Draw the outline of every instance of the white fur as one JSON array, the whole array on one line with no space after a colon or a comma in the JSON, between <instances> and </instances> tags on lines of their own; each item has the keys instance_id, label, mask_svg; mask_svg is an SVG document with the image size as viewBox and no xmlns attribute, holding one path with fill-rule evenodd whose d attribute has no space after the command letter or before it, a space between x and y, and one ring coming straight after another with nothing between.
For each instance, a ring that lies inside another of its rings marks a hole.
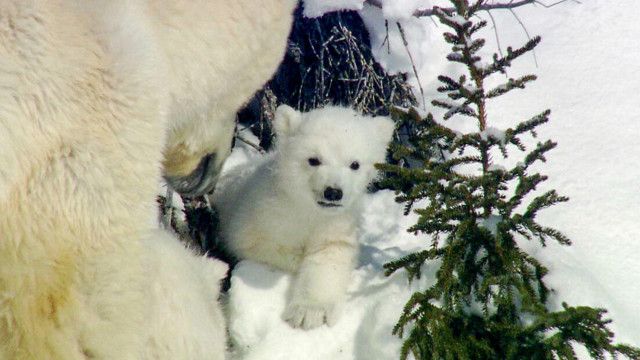
<instances>
[{"instance_id":1,"label":"white fur","mask_svg":"<svg viewBox=\"0 0 640 360\"><path fill-rule=\"evenodd\" d=\"M337 107L327 107L302 114L287 106L282 106L277 110L274 125L277 135L277 149L252 171L226 175L214 195L213 201L220 211L222 235L230 250L241 258L255 260L296 274L290 293L289 305L283 316L293 327L313 328L326 323L331 325L338 319L341 305L344 299L357 248L355 233L356 212L360 198L376 174L374 163L384 162L387 145L393 133L393 121L384 117L373 118L357 115L353 110ZM322 197L327 186L343 191L343 199L331 202ZM316 158L322 163L318 166L310 166L308 158ZM350 167L355 161L360 164L356 171ZM323 207L329 202L336 207Z\"/></svg>"},{"instance_id":2,"label":"white fur","mask_svg":"<svg viewBox=\"0 0 640 360\"><path fill-rule=\"evenodd\" d=\"M163 165L188 173L190 164L180 165L162 158L180 148L182 160L213 152L227 153L233 124L232 113L269 78L284 53L294 0L194 0L0 0L0 359L224 359L225 330L217 299L219 282L226 268L215 261L198 256L181 246L173 236L157 231L155 193Z\"/></svg>"},{"instance_id":3,"label":"white fur","mask_svg":"<svg viewBox=\"0 0 640 360\"><path fill-rule=\"evenodd\" d=\"M159 24L159 44L166 53L170 69L165 85L169 91L171 99L170 117L171 121L164 165L166 175L185 175L192 170L202 156L211 153L216 154L216 168L220 168L230 152L236 112L272 76L283 57L292 22L292 12L297 0L169 0L151 0L150 3ZM177 163L174 158L181 159Z\"/></svg>"},{"instance_id":4,"label":"white fur","mask_svg":"<svg viewBox=\"0 0 640 360\"><path fill-rule=\"evenodd\" d=\"M148 304L152 314L162 314L162 316L153 316L147 325L151 333L145 359L222 359L226 345L224 340L226 337L225 320L221 310L216 301L219 295L219 289L217 285L227 272L226 264L203 257L195 257L184 249L182 245L173 237L158 230L148 241L148 248L152 251L149 268L155 271L147 289L156 301Z\"/></svg>"}]
</instances>

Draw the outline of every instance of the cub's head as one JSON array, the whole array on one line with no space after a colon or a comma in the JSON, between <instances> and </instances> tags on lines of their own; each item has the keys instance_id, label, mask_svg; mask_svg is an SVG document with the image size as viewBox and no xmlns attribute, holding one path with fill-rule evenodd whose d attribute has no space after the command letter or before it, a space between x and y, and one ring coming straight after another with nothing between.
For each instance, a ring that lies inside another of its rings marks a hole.
<instances>
[{"instance_id":1,"label":"cub's head","mask_svg":"<svg viewBox=\"0 0 640 360\"><path fill-rule=\"evenodd\" d=\"M385 161L387 144L391 141L394 128L392 120L386 117L375 117L363 116L348 108L330 106L304 113L299 112L288 106L282 105L277 109L274 124L277 137L276 170L278 181L284 190L300 201L327 211L337 211L351 207L366 190L367 186L378 174L373 164Z\"/></svg>"}]
</instances>

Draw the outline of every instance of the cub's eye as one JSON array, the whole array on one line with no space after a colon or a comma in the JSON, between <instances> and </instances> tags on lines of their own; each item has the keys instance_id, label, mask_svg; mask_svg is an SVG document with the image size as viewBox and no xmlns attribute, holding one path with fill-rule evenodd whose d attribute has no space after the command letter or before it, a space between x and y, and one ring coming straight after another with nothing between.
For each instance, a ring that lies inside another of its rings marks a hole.
<instances>
[{"instance_id":1,"label":"cub's eye","mask_svg":"<svg viewBox=\"0 0 640 360\"><path fill-rule=\"evenodd\" d=\"M308 162L310 166L317 166L321 165L321 161L316 157L313 157L308 159Z\"/></svg>"},{"instance_id":2,"label":"cub's eye","mask_svg":"<svg viewBox=\"0 0 640 360\"><path fill-rule=\"evenodd\" d=\"M358 170L360 166L359 162L355 161L350 164L350 169L354 170Z\"/></svg>"}]
</instances>

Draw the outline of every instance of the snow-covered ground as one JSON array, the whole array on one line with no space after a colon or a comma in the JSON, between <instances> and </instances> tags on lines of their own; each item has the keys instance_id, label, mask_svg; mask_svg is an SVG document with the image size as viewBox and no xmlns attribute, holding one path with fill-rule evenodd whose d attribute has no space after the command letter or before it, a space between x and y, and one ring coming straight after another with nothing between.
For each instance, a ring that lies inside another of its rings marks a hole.
<instances>
[{"instance_id":1,"label":"snow-covered ground","mask_svg":"<svg viewBox=\"0 0 640 360\"><path fill-rule=\"evenodd\" d=\"M562 247L551 243L545 249L536 243L522 243L525 248L551 269L546 282L554 288L553 307L564 301L572 305L587 305L608 308L617 341L640 345L640 165L640 73L640 24L637 19L635 0L584 0L580 3L569 1L549 9L539 6L526 6L515 10L529 33L542 35L543 41L536 51L536 58L527 55L517 63L510 76L534 71L540 79L523 92L516 92L494 102L490 116L491 126L504 128L550 107L553 119L539 130L541 140L551 138L560 144L539 169L550 178L539 191L554 188L572 200L540 213L540 222L563 231L574 241L573 247ZM417 288L423 288L431 282L434 268L426 266L424 279L409 286L402 272L388 278L381 274L382 264L425 245L428 239L406 233L405 229L416 221L415 216L403 217L401 205L394 203L394 193L383 191L366 197L362 218L360 263L354 274L343 316L335 326L306 331L291 328L280 319L291 277L255 263L241 262L234 271L228 299L230 333L238 359L375 360L397 359L400 340L391 335L391 329L409 295ZM438 35L440 29L430 19L404 20L411 51L416 59L422 84L428 100L436 86L433 81L438 73L450 70L444 59L447 52ZM521 46L528 38L517 19L508 11L494 11L493 15L503 51L507 45ZM381 61L392 71L411 70L404 47L392 36L391 55L380 45L385 35L373 33L372 41ZM379 30L381 11L365 7L362 11L371 31ZM233 154L227 166L240 165L255 156L251 149L240 148ZM498 49L491 23L486 32L488 47ZM388 17L403 18L402 9L391 7L384 12ZM416 1L402 0L407 7L416 8ZM358 8L358 1L349 0L350 7ZM453 124L462 130L468 129L464 123ZM339 7L340 0L331 0L333 8ZM317 13L327 9L316 8Z\"/></svg>"}]
</instances>

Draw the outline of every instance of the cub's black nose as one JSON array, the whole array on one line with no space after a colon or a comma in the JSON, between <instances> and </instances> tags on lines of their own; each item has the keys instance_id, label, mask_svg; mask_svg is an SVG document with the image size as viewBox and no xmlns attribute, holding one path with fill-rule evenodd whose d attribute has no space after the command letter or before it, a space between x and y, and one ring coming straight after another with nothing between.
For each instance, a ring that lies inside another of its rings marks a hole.
<instances>
[{"instance_id":1,"label":"cub's black nose","mask_svg":"<svg viewBox=\"0 0 640 360\"><path fill-rule=\"evenodd\" d=\"M333 201L337 201L342 199L343 195L343 193L341 189L331 188L333 187L327 187L324 192L324 197L326 200Z\"/></svg>"}]
</instances>

